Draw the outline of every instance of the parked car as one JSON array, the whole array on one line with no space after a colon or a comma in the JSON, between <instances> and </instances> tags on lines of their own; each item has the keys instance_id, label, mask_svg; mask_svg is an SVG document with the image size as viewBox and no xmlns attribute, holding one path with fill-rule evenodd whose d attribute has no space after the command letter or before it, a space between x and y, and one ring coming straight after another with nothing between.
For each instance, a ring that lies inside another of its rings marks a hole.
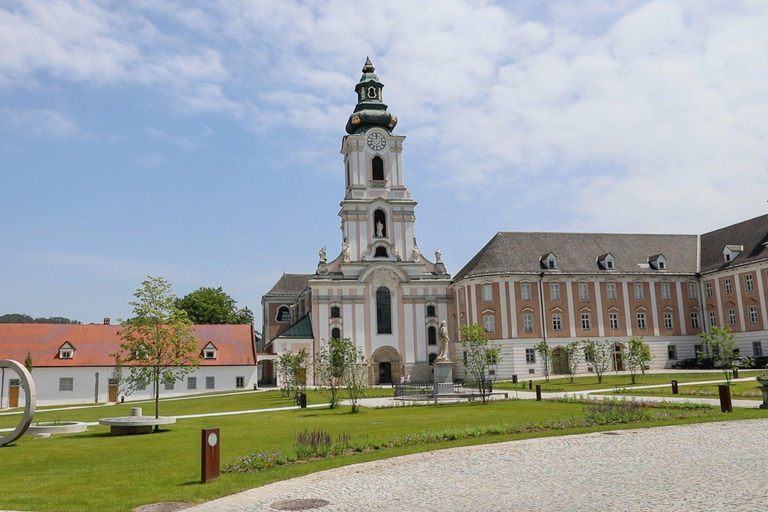
<instances>
[{"instance_id":1,"label":"parked car","mask_svg":"<svg viewBox=\"0 0 768 512\"><path fill-rule=\"evenodd\" d=\"M697 358L689 358L685 359L682 359L673 364L671 368L688 369L694 369L698 367L697 364L698 361Z\"/></svg>"},{"instance_id":2,"label":"parked car","mask_svg":"<svg viewBox=\"0 0 768 512\"><path fill-rule=\"evenodd\" d=\"M768 368L768 356L756 356L758 357L754 357L754 363L753 368L757 368L760 369L764 368Z\"/></svg>"}]
</instances>

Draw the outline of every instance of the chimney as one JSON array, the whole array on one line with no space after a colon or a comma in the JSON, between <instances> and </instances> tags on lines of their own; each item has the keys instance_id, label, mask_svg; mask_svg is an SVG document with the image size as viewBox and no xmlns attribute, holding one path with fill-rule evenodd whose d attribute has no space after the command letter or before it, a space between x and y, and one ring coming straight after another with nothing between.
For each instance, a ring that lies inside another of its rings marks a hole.
<instances>
[{"instance_id":1,"label":"chimney","mask_svg":"<svg viewBox=\"0 0 768 512\"><path fill-rule=\"evenodd\" d=\"M109 317L105 317L103 321L103 324L106 325L110 325L110 319Z\"/></svg>"}]
</instances>

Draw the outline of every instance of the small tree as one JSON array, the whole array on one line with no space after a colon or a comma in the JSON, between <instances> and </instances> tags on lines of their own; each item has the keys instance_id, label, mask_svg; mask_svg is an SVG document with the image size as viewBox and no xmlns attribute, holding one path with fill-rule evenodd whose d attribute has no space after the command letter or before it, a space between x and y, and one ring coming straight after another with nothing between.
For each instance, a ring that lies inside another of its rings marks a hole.
<instances>
[{"instance_id":1,"label":"small tree","mask_svg":"<svg viewBox=\"0 0 768 512\"><path fill-rule=\"evenodd\" d=\"M126 380L124 375L123 368L122 358L119 353L114 355L115 359L115 365L112 373L111 380L117 387L117 395L122 395L120 394L126 393Z\"/></svg>"},{"instance_id":2,"label":"small tree","mask_svg":"<svg viewBox=\"0 0 768 512\"><path fill-rule=\"evenodd\" d=\"M703 345L708 349L712 356L715 365L721 366L727 385L730 386L733 375L733 370L737 365L739 355L736 343L736 336L731 332L730 327L726 325L722 327L712 326L709 333L700 333L699 335L703 342Z\"/></svg>"},{"instance_id":3,"label":"small tree","mask_svg":"<svg viewBox=\"0 0 768 512\"><path fill-rule=\"evenodd\" d=\"M345 354L344 387L352 408L352 413L358 412L361 399L367 386L367 380L369 368L369 363L365 358L363 350L359 347L355 347L354 343L348 339L343 339L346 345Z\"/></svg>"},{"instance_id":4,"label":"small tree","mask_svg":"<svg viewBox=\"0 0 768 512\"><path fill-rule=\"evenodd\" d=\"M579 349L579 342L575 341L567 344L563 350L563 356L566 362L566 373L571 383L573 383L576 372L581 361L581 352Z\"/></svg>"},{"instance_id":5,"label":"small tree","mask_svg":"<svg viewBox=\"0 0 768 512\"><path fill-rule=\"evenodd\" d=\"M612 343L605 341L602 342L585 338L582 342L584 358L592 367L598 378L598 383L602 383L604 373L609 370L612 362Z\"/></svg>"},{"instance_id":6,"label":"small tree","mask_svg":"<svg viewBox=\"0 0 768 512\"><path fill-rule=\"evenodd\" d=\"M493 383L496 379L496 369L500 360L500 346L488 342L485 329L476 323L472 325L460 327L463 348L465 355L465 370L477 382L483 404L487 403L489 394Z\"/></svg>"},{"instance_id":7,"label":"small tree","mask_svg":"<svg viewBox=\"0 0 768 512\"><path fill-rule=\"evenodd\" d=\"M552 359L552 350L544 340L534 346L534 349L539 356L542 366L542 370L544 374L545 378L545 382L549 382L550 378Z\"/></svg>"},{"instance_id":8,"label":"small tree","mask_svg":"<svg viewBox=\"0 0 768 512\"><path fill-rule=\"evenodd\" d=\"M191 331L191 323L185 311L178 309L175 304L176 298L169 283L162 278L149 276L134 293L135 301L129 302L133 308L134 318L121 321L122 329L117 333L123 341L120 352L112 355L117 359L118 354L123 362L130 364L130 373L127 381L130 392L148 383L152 383L154 387L155 417L159 417L159 399L161 383L172 383L193 372L200 362L198 342Z\"/></svg>"},{"instance_id":9,"label":"small tree","mask_svg":"<svg viewBox=\"0 0 768 512\"><path fill-rule=\"evenodd\" d=\"M25 359L24 364L28 372L32 372L34 367L32 357L30 352L29 351Z\"/></svg>"},{"instance_id":10,"label":"small tree","mask_svg":"<svg viewBox=\"0 0 768 512\"><path fill-rule=\"evenodd\" d=\"M642 337L631 337L625 345L623 357L625 364L630 373L631 383L635 384L640 374L644 373L645 367L653 360L653 355L648 344L643 341Z\"/></svg>"},{"instance_id":11,"label":"small tree","mask_svg":"<svg viewBox=\"0 0 768 512\"><path fill-rule=\"evenodd\" d=\"M331 339L322 344L321 348L315 358L315 376L322 392L328 397L331 410L339 404L339 390L343 387L344 380L346 357L345 351L347 347L344 339L331 338Z\"/></svg>"},{"instance_id":12,"label":"small tree","mask_svg":"<svg viewBox=\"0 0 768 512\"><path fill-rule=\"evenodd\" d=\"M292 396L295 398L297 393L302 392L306 389L306 372L308 356L306 349L301 349L296 355L289 351L278 358L277 366L281 381L281 390L285 396Z\"/></svg>"}]
</instances>

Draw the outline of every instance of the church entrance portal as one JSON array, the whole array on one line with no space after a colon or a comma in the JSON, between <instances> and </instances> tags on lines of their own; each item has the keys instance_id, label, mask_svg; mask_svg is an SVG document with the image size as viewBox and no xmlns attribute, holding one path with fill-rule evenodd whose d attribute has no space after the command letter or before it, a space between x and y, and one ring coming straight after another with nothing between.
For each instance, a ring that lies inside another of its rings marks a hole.
<instances>
[{"instance_id":1,"label":"church entrance portal","mask_svg":"<svg viewBox=\"0 0 768 512\"><path fill-rule=\"evenodd\" d=\"M395 348L388 346L378 348L374 353L371 358L372 363L371 368L371 384L392 384L399 381L402 374L402 360L398 351Z\"/></svg>"},{"instance_id":2,"label":"church entrance portal","mask_svg":"<svg viewBox=\"0 0 768 512\"><path fill-rule=\"evenodd\" d=\"M379 365L379 384L392 384L392 366L391 362L380 362Z\"/></svg>"}]
</instances>

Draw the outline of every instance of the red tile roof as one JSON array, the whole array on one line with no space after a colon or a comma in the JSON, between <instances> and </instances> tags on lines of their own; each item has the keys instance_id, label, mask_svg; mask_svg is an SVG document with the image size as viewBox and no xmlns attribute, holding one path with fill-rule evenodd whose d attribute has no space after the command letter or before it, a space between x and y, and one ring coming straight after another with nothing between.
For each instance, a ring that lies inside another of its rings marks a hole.
<instances>
[{"instance_id":1,"label":"red tile roof","mask_svg":"<svg viewBox=\"0 0 768 512\"><path fill-rule=\"evenodd\" d=\"M110 355L119 351L121 342L118 333L122 328L118 325L72 325L50 324L0 324L0 359L12 359L23 363L30 352L34 367L60 367L113 366L115 361ZM256 359L252 325L194 325L193 331L201 351L206 344L212 341L217 348L217 359L200 361L202 366L255 365ZM67 341L75 348L74 358L59 360L59 348Z\"/></svg>"}]
</instances>

